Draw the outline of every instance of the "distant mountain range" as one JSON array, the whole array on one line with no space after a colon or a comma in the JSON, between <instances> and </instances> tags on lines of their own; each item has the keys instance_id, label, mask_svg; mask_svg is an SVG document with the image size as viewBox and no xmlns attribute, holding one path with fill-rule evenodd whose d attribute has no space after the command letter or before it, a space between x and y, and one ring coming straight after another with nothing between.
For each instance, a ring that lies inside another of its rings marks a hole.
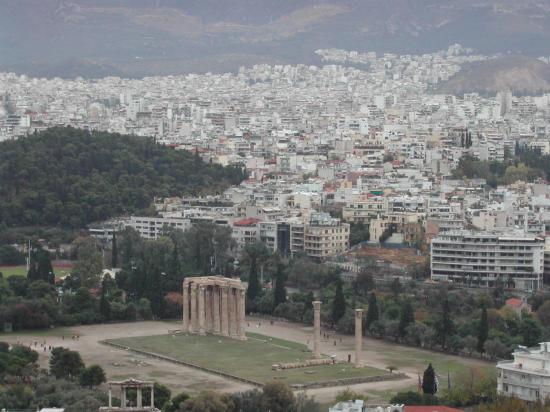
<instances>
[{"instance_id":1,"label":"distant mountain range","mask_svg":"<svg viewBox=\"0 0 550 412\"><path fill-rule=\"evenodd\" d=\"M549 53L550 33L550 4L544 0L211 0L1 0L0 5L0 69L39 75L73 77L79 75L93 77L111 74L130 76L235 70L241 65L260 63L320 63L313 50L333 47L351 50L406 53L423 53L447 48L450 44L459 43L476 49L482 53L511 52L534 56Z\"/></svg>"}]
</instances>

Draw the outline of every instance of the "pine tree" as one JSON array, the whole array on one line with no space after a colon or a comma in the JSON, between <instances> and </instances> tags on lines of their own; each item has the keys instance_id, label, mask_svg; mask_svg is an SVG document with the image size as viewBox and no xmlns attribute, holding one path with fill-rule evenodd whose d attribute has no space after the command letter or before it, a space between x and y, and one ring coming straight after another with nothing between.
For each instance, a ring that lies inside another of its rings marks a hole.
<instances>
[{"instance_id":1,"label":"pine tree","mask_svg":"<svg viewBox=\"0 0 550 412\"><path fill-rule=\"evenodd\" d=\"M409 300L407 300L403 303L400 314L399 327L399 335L402 339L406 334L406 330L407 326L415 321L414 316L414 311L412 306Z\"/></svg>"},{"instance_id":2,"label":"pine tree","mask_svg":"<svg viewBox=\"0 0 550 412\"><path fill-rule=\"evenodd\" d=\"M111 266L112 268L116 268L118 264L118 250L116 237L115 232L113 229L112 240L112 245L111 262Z\"/></svg>"},{"instance_id":3,"label":"pine tree","mask_svg":"<svg viewBox=\"0 0 550 412\"><path fill-rule=\"evenodd\" d=\"M422 385L422 390L425 395L433 395L437 392L437 388L435 372L431 363L430 363L426 370L424 371Z\"/></svg>"},{"instance_id":4,"label":"pine tree","mask_svg":"<svg viewBox=\"0 0 550 412\"><path fill-rule=\"evenodd\" d=\"M277 271L275 279L274 300L274 307L276 307L280 304L286 302L286 291L285 284L286 276L284 272L284 267L280 262L277 266Z\"/></svg>"},{"instance_id":5,"label":"pine tree","mask_svg":"<svg viewBox=\"0 0 550 412\"><path fill-rule=\"evenodd\" d=\"M343 292L343 287L341 279L337 279L336 285L336 289L334 298L332 306L332 322L336 323L343 317L346 311L346 303L345 298Z\"/></svg>"},{"instance_id":6,"label":"pine tree","mask_svg":"<svg viewBox=\"0 0 550 412\"><path fill-rule=\"evenodd\" d=\"M368 307L366 319L365 328L367 330L369 329L373 322L377 321L379 318L379 312L376 295L373 291L370 295L368 303Z\"/></svg>"},{"instance_id":7,"label":"pine tree","mask_svg":"<svg viewBox=\"0 0 550 412\"><path fill-rule=\"evenodd\" d=\"M482 309L480 322L478 331L477 342L477 351L480 353L484 353L484 346L486 341L488 337L488 333L489 329L488 325L487 310L485 306Z\"/></svg>"}]
</instances>

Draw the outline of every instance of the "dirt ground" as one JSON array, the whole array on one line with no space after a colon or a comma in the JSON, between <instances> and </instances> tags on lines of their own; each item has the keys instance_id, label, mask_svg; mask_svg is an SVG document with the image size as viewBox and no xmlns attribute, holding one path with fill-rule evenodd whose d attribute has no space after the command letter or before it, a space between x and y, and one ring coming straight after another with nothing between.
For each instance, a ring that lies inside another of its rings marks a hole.
<instances>
[{"instance_id":1,"label":"dirt ground","mask_svg":"<svg viewBox=\"0 0 550 412\"><path fill-rule=\"evenodd\" d=\"M9 343L38 344L36 349L40 354L40 362L43 367L47 367L50 351L41 349L41 343L46 342L46 346L61 346L79 351L87 365L98 364L103 367L110 381L132 377L139 379L155 380L167 385L176 394L182 392L194 393L209 389L227 392L238 392L252 388L248 385L191 368L149 358L100 344L99 341L106 339L163 334L178 328L179 324L172 322L149 321L141 322L80 326L66 329L57 329L44 333L4 334L0 339ZM305 344L312 348L311 338L312 328L306 326L284 322L273 322L247 317L247 330ZM360 384L350 386L353 390L368 394L371 399L385 400L388 393L417 387L417 375L424 370L417 365L402 366L396 361L399 372L405 373L410 377L402 380ZM410 349L406 347L364 337L363 350L363 359L365 364L376 368L385 369L388 365L388 353L396 353ZM353 354L354 336L330 334L329 338L322 338L321 351L345 360L349 354ZM314 396L317 401L325 403L332 400L343 387L309 389L307 393ZM468 365L479 366L479 361L445 356L453 361ZM71 334L79 334L79 339L72 339Z\"/></svg>"},{"instance_id":2,"label":"dirt ground","mask_svg":"<svg viewBox=\"0 0 550 412\"><path fill-rule=\"evenodd\" d=\"M380 247L374 246L364 246L359 249L349 254L359 257L369 257L377 260L381 260L404 268L413 266L415 264L422 265L425 261L426 257L422 255L417 255L415 249L409 248L403 248L399 249L395 248Z\"/></svg>"}]
</instances>

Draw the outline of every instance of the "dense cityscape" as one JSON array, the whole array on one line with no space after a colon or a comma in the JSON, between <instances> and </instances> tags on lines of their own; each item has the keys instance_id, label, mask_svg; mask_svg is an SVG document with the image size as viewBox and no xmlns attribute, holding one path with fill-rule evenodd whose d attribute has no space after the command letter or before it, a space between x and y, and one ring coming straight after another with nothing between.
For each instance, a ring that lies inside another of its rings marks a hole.
<instances>
[{"instance_id":1,"label":"dense cityscape","mask_svg":"<svg viewBox=\"0 0 550 412\"><path fill-rule=\"evenodd\" d=\"M476 67L491 67L516 58L503 53L486 54L456 43L443 50L419 55L323 48L314 51L321 64L249 64L233 72L123 77L40 78L17 72L0 71L0 409L4 411L205 412L521 412L550 410L550 95L543 81L514 90L497 82L526 75L520 69L495 73L497 91L465 80ZM539 70L550 70L550 56L537 56L528 63Z\"/></svg>"}]
</instances>

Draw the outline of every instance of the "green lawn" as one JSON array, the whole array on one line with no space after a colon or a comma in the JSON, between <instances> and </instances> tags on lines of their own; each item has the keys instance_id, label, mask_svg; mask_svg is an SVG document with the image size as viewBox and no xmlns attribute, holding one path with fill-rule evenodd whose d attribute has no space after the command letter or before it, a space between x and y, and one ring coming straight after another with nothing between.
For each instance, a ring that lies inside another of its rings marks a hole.
<instances>
[{"instance_id":1,"label":"green lawn","mask_svg":"<svg viewBox=\"0 0 550 412\"><path fill-rule=\"evenodd\" d=\"M25 265L21 265L19 266L0 266L0 271L5 278L12 276L27 276L27 270ZM66 276L70 273L71 269L66 267L61 267L53 266L56 277Z\"/></svg>"},{"instance_id":2,"label":"green lawn","mask_svg":"<svg viewBox=\"0 0 550 412\"><path fill-rule=\"evenodd\" d=\"M272 371L271 365L279 363L300 361L312 358L310 353L305 345L254 333L249 333L247 342L216 336L176 335L161 335L116 339L110 341L127 347L165 355L179 360L186 361L207 368L228 373L262 383L268 382L274 379L279 379L291 384L303 384L313 382L320 382L338 379L364 377L387 374L388 372L368 367L358 369L348 364L337 364L287 370Z\"/></svg>"}]
</instances>

